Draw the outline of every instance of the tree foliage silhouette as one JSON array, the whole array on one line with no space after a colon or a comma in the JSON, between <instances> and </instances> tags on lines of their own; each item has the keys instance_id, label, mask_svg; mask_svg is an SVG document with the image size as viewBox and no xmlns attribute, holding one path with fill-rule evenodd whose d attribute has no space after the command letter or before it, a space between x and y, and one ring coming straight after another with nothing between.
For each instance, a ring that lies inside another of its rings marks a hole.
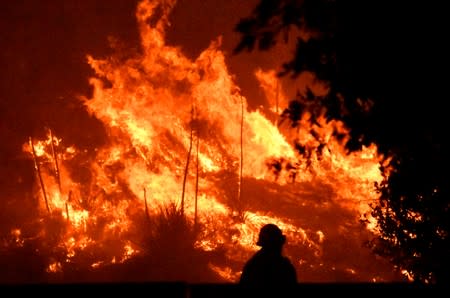
<instances>
[{"instance_id":1,"label":"tree foliage silhouette","mask_svg":"<svg viewBox=\"0 0 450 298\"><path fill-rule=\"evenodd\" d=\"M326 108L325 117L341 120L350 128L351 139L346 145L349 151L357 150L364 145L377 144L379 151L391 159L389 165L393 170L381 185L376 185L380 195L380 202L373 210L373 215L377 218L380 235L370 244L374 251L388 258L401 269L406 269L416 281L435 282L449 280L450 250L449 238L450 204L448 189L449 164L446 123L448 111L444 99L447 94L443 73L448 69L448 58L444 32L445 10L434 3L430 5L420 1L394 4L386 1L288 0L261 0L250 16L240 20L234 29L241 34L241 40L234 50L236 54L246 50L268 50L276 44L294 36L297 45L292 59L282 64L281 76L291 75L295 77L304 72L311 72L317 80L326 85L328 91L325 96L314 96L309 89L296 97L282 115L290 120L294 126L304 112L308 112L317 118L323 109L311 108L311 100Z\"/></svg>"}]
</instances>

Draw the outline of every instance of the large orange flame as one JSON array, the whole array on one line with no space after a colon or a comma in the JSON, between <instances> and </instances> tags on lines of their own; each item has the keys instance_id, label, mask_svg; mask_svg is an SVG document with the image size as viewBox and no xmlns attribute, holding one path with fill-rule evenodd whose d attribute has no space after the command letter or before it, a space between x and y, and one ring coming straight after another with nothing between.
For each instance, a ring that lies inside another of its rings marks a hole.
<instances>
[{"instance_id":1,"label":"large orange flame","mask_svg":"<svg viewBox=\"0 0 450 298\"><path fill-rule=\"evenodd\" d=\"M141 35L141 53L125 60L117 58L99 59L89 56L87 60L97 75L89 80L94 89L93 98L83 98L87 111L103 122L110 143L96 150L95 160L84 160L83 169L88 170L90 179L78 179L73 160L84 154L73 147L65 147L63 141L50 134L46 140L34 140L24 145L24 150L35 155L44 183L39 188L41 198L43 188L48 201L50 212L59 214L68 225L58 245L66 251L65 263L75 262L77 255L89 250L98 252L89 265L94 269L110 264L124 262L144 252L145 248L135 241L136 229L132 219L142 215L149 218L156 217L166 206L176 205L190 221L196 220L200 226L194 247L205 252L224 248L229 264L209 263L210 268L227 281L237 281L242 263L256 249L255 240L260 227L269 222L278 224L289 238L287 252L298 269L327 267L323 271L346 271L351 276L359 272L362 280L377 280L387 278L373 270L364 275L358 259L347 263L325 257L328 243L345 235L362 239L370 234L369 229L356 229L358 218L369 210L378 197L373 185L384 179L379 167L382 160L375 145L350 154L344 149L347 138L336 139L333 130L348 136L348 132L341 122L320 118L313 124L306 113L295 130L275 123L266 115L280 112L287 105L287 98L273 72L255 71L271 104L266 110L250 110L227 68L219 37L193 61L185 57L180 49L166 44L164 38L169 13L175 1L142 0L138 5L136 15ZM279 160L292 166L291 170L274 173L268 163ZM294 140L305 146L312 153L307 156L299 155L294 148ZM49 264L48 271L55 273L64 269L60 261ZM311 276L309 280L332 279L331 275ZM325 144L324 150L318 152L319 143ZM160 18L154 21L156 9ZM56 176L55 162L60 170ZM315 215L306 210L317 210ZM20 230L14 234L20 239Z\"/></svg>"}]
</instances>

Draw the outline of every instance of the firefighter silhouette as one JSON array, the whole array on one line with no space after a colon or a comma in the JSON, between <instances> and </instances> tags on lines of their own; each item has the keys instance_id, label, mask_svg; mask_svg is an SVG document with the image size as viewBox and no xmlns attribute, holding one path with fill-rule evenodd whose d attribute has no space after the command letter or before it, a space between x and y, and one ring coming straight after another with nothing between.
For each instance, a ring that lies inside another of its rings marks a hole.
<instances>
[{"instance_id":1,"label":"firefighter silhouette","mask_svg":"<svg viewBox=\"0 0 450 298\"><path fill-rule=\"evenodd\" d=\"M266 224L261 228L258 239L256 244L262 248L252 256L245 264L240 278L239 283L243 285L256 286L271 286L294 285L297 283L297 276L296 271L289 259L282 254L282 248L286 241L286 236L282 234L282 232L279 227L274 224Z\"/></svg>"}]
</instances>

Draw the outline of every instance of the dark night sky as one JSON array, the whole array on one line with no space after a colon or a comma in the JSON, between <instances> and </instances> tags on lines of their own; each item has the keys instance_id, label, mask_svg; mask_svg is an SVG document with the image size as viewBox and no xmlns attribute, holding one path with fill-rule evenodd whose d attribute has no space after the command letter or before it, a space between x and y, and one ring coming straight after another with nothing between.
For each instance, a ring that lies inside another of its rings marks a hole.
<instances>
[{"instance_id":1,"label":"dark night sky","mask_svg":"<svg viewBox=\"0 0 450 298\"><path fill-rule=\"evenodd\" d=\"M112 52L107 39L112 36L122 42L126 47L139 48L139 37L135 19L136 0L120 0L116 1L94 0L85 1L71 0L60 1L55 0L6 1L0 13L1 47L0 65L3 74L0 84L1 125L0 132L2 139L6 138L11 141L2 145L2 156L13 154L28 135L42 134L44 125L59 126L59 135L63 135L68 142L75 143L80 146L92 144L97 136L77 133L79 128L86 125L93 127L98 126L95 120L90 118L75 99L77 95L90 93L88 78L93 74L86 61L87 54L97 57L106 57ZM271 53L243 53L234 57L231 52L240 37L232 30L241 17L249 15L257 1L226 0L222 1L179 0L171 16L171 26L167 33L167 43L181 47L187 56L194 59L207 47L211 41L219 36L223 37L223 49L227 56L227 63L243 93L248 99L253 108L265 103L253 73L256 67L277 68L287 57L288 51L278 49ZM57 125L70 119L71 125Z\"/></svg>"},{"instance_id":2,"label":"dark night sky","mask_svg":"<svg viewBox=\"0 0 450 298\"><path fill-rule=\"evenodd\" d=\"M44 125L55 126L70 119L71 125L59 125L59 135L64 135L68 141L82 146L91 144L96 141L96 135L80 134L77 129L87 124L94 128L98 123L89 117L75 99L78 94L89 94L88 79L92 72L86 62L86 55L90 54L96 57L108 56L111 52L108 43L108 37L113 36L131 48L139 48L139 39L135 18L135 9L137 0L118 0L114 1L98 0L17 0L3 2L0 14L0 68L2 72L0 83L0 138L9 140L0 146L2 159L10 159L26 136L42 133ZM290 56L290 52L282 49L271 53L245 53L235 56L229 55L239 38L233 31L233 27L241 17L249 15L257 0L246 1L236 0L179 0L171 16L172 27L167 33L168 44L180 45L187 56L193 59L219 35L223 36L223 49L227 55L227 62L231 72L236 75L237 82L253 108L265 103L253 74L255 67L276 68ZM414 15L407 17L408 9L403 17L414 25L408 47L414 49L412 57L399 56L404 63L402 69L407 68L412 84L404 83L398 89L400 93L413 84L414 89L426 82L432 89L442 85L442 80L435 83L435 77L419 64L417 57L423 52L419 48L442 37L435 32L442 32L434 23L435 18L428 14L428 9L417 22ZM389 71L395 84L399 83L396 72ZM429 12L437 10L430 5ZM424 28L424 19L429 24ZM432 46L430 52L439 47Z\"/></svg>"},{"instance_id":3,"label":"dark night sky","mask_svg":"<svg viewBox=\"0 0 450 298\"><path fill-rule=\"evenodd\" d=\"M101 143L101 126L99 122L87 114L76 97L89 94L88 78L93 74L86 61L87 54L97 57L109 56L112 52L107 39L112 36L130 48L139 48L139 38L135 17L136 0L118 0L114 1L98 0L17 0L3 2L0 14L0 68L2 72L0 83L0 138L4 140L0 146L0 161L4 174L18 166L14 163L22 158L20 148L29 135L42 135L46 126L53 127L56 134L63 136L67 144L76 144L81 148ZM223 47L231 73L236 75L237 83L253 108L265 103L253 73L256 67L277 68L290 57L290 52L281 47L270 53L251 52L234 56L230 54L240 37L232 31L239 18L249 15L257 0L246 1L238 0L179 0L171 16L172 27L167 33L167 43L181 46L185 54L193 59L219 35L223 35ZM435 53L442 44L435 41L441 39L443 28L439 27L443 19L432 17L431 12L437 10L430 5L420 20L406 10L401 19L409 20L390 35L405 35L403 29L411 25L409 40L401 49L414 49L408 57L401 52L397 57L400 61L397 71L381 69L380 82L385 82L388 74L399 95L404 95L407 90L410 94L402 97L408 100L413 97L422 98L418 91L424 94L445 86L445 80L434 75L443 62ZM429 56L432 61L418 59L424 46L428 47ZM401 79L399 74L407 75L407 80ZM389 49L393 45L387 44L383 48ZM416 11L422 11L419 4ZM434 68L428 67L431 62Z\"/></svg>"},{"instance_id":4,"label":"dark night sky","mask_svg":"<svg viewBox=\"0 0 450 298\"><path fill-rule=\"evenodd\" d=\"M89 53L96 56L108 55L107 35L114 35L135 44L138 37L135 27L134 12L135 1L114 1L114 6L108 1L48 1L11 1L4 5L1 13L2 47L1 66L3 73L1 84L1 95L2 135L6 134L11 140L10 144L18 144L24 136L41 132L44 123L53 124L71 120L72 126L66 125L65 127L79 126L81 122L90 121L80 111L80 107L74 99L77 94L86 94L89 90L87 79L91 73L85 57Z\"/></svg>"}]
</instances>

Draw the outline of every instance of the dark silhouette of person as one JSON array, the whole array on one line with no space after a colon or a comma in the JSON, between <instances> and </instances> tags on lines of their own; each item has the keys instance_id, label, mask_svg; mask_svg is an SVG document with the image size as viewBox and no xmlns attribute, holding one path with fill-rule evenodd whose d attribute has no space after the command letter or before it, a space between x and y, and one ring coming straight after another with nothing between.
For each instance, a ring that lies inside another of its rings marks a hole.
<instances>
[{"instance_id":1,"label":"dark silhouette of person","mask_svg":"<svg viewBox=\"0 0 450 298\"><path fill-rule=\"evenodd\" d=\"M256 244L262 248L252 256L245 264L238 284L254 287L264 287L293 286L297 284L297 276L295 268L287 257L282 255L282 248L286 241L286 237L282 233L278 226L274 224L267 224L262 227L259 234L258 240Z\"/></svg>"}]
</instances>

